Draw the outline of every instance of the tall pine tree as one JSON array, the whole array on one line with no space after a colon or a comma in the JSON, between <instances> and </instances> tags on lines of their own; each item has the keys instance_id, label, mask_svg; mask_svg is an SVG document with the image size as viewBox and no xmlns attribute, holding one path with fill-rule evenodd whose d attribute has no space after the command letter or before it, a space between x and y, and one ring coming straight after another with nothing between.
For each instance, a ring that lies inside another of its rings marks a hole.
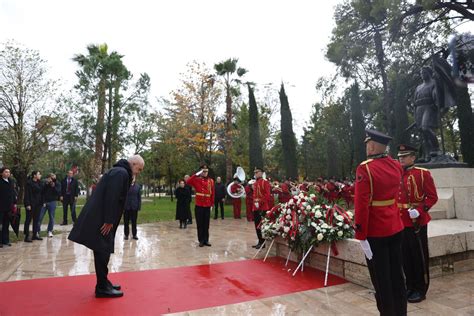
<instances>
[{"instance_id":1,"label":"tall pine tree","mask_svg":"<svg viewBox=\"0 0 474 316\"><path fill-rule=\"evenodd\" d=\"M472 112L472 108L471 103L469 92L467 87L463 88L458 88L456 97L457 99L457 112L460 135L461 141L461 151L463 158L463 162L468 163L470 167L474 167L474 116Z\"/></svg>"},{"instance_id":2,"label":"tall pine tree","mask_svg":"<svg viewBox=\"0 0 474 316\"><path fill-rule=\"evenodd\" d=\"M354 155L355 164L357 165L366 159L366 154L364 142L365 136L365 125L363 116L362 111L360 97L360 92L358 83L356 81L350 88L350 100L352 131L352 135Z\"/></svg>"},{"instance_id":3,"label":"tall pine tree","mask_svg":"<svg viewBox=\"0 0 474 316\"><path fill-rule=\"evenodd\" d=\"M289 178L297 179L298 175L297 164L296 141L295 135L293 131L292 120L292 116L291 111L289 105L288 98L285 92L284 85L282 82L281 88L279 92L279 96L281 105L280 111L281 117L281 137L283 154L285 175Z\"/></svg>"},{"instance_id":4,"label":"tall pine tree","mask_svg":"<svg viewBox=\"0 0 474 316\"><path fill-rule=\"evenodd\" d=\"M250 84L248 84L249 98L249 165L251 173L256 166L257 167L263 168L263 158L260 134L259 119L259 115L257 106L253 90Z\"/></svg>"}]
</instances>

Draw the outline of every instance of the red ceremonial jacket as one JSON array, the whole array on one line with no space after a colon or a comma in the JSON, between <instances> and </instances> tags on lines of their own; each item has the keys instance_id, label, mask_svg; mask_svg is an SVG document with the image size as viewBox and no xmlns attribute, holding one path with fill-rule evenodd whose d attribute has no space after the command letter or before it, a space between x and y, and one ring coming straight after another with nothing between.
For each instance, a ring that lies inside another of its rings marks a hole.
<instances>
[{"instance_id":1,"label":"red ceremonial jacket","mask_svg":"<svg viewBox=\"0 0 474 316\"><path fill-rule=\"evenodd\" d=\"M279 203L284 203L288 202L291 198L291 193L290 193L288 185L285 183L281 183L280 185L281 191L278 192L278 199Z\"/></svg>"},{"instance_id":2,"label":"red ceremonial jacket","mask_svg":"<svg viewBox=\"0 0 474 316\"><path fill-rule=\"evenodd\" d=\"M187 184L193 186L196 192L196 196L195 203L197 206L204 207L210 207L214 205L214 200L215 190L214 183L213 179L207 177L205 178L198 176L194 174L187 180Z\"/></svg>"},{"instance_id":3,"label":"red ceremonial jacket","mask_svg":"<svg viewBox=\"0 0 474 316\"><path fill-rule=\"evenodd\" d=\"M262 178L258 178L254 184L253 199L254 204L253 207L253 211L261 210L262 211L266 211L270 209L271 189L270 182ZM258 201L259 207L257 208L255 207L255 203L257 203Z\"/></svg>"},{"instance_id":4,"label":"red ceremonial jacket","mask_svg":"<svg viewBox=\"0 0 474 316\"><path fill-rule=\"evenodd\" d=\"M420 215L416 220L419 226L424 226L432 219L428 212L431 208L437 202L438 198L434 182L430 172L427 169L411 166L404 171L398 198L398 206L403 223L405 227L413 227L413 222L409 216L408 210L410 207L419 210Z\"/></svg>"},{"instance_id":5,"label":"red ceremonial jacket","mask_svg":"<svg viewBox=\"0 0 474 316\"><path fill-rule=\"evenodd\" d=\"M358 166L356 172L355 195L355 239L364 240L368 237L385 237L393 235L404 229L403 225L396 202L403 170L399 162L387 156L383 156L379 158L370 159L363 162Z\"/></svg>"},{"instance_id":6,"label":"red ceremonial jacket","mask_svg":"<svg viewBox=\"0 0 474 316\"><path fill-rule=\"evenodd\" d=\"M235 194L239 192L241 188L241 185L234 183L233 183L230 188L231 193ZM233 200L238 200L236 199L240 200L240 198L233 198Z\"/></svg>"}]
</instances>

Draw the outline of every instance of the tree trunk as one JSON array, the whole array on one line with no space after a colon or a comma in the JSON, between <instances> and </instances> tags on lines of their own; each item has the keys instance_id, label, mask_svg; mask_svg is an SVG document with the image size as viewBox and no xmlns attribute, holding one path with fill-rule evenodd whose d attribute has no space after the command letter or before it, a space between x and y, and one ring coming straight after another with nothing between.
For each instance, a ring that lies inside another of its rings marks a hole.
<instances>
[{"instance_id":1,"label":"tree trunk","mask_svg":"<svg viewBox=\"0 0 474 316\"><path fill-rule=\"evenodd\" d=\"M379 69L382 80L383 90L383 102L384 116L383 121L385 130L390 136L394 136L395 132L395 125L392 113L393 112L392 103L389 95L388 80L385 65L385 57L382 39L380 32L376 28L375 31L374 39L377 61L377 65Z\"/></svg>"},{"instance_id":2,"label":"tree trunk","mask_svg":"<svg viewBox=\"0 0 474 316\"><path fill-rule=\"evenodd\" d=\"M231 88L228 82L226 90L226 138L225 142L226 146L225 154L226 176L226 183L230 182L232 178L232 107Z\"/></svg>"},{"instance_id":3,"label":"tree trunk","mask_svg":"<svg viewBox=\"0 0 474 316\"><path fill-rule=\"evenodd\" d=\"M352 136L354 152L355 165L359 164L366 159L366 153L364 141L365 137L365 124L362 112L360 97L360 92L358 84L354 83L350 89L350 107L351 111L352 131Z\"/></svg>"},{"instance_id":4,"label":"tree trunk","mask_svg":"<svg viewBox=\"0 0 474 316\"><path fill-rule=\"evenodd\" d=\"M98 111L96 125L95 138L96 136L95 143L94 161L93 164L94 176L98 179L100 174L103 173L103 165L102 161L103 147L104 119L105 115L105 106L106 82L103 77L99 83L98 100Z\"/></svg>"}]
</instances>

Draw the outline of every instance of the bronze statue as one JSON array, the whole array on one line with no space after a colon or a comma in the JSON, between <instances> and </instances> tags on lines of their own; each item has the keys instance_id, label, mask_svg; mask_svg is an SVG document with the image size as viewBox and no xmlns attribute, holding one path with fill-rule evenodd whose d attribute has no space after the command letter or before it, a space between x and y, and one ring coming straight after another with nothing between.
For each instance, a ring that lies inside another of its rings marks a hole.
<instances>
[{"instance_id":1,"label":"bronze statue","mask_svg":"<svg viewBox=\"0 0 474 316\"><path fill-rule=\"evenodd\" d=\"M421 70L421 76L423 80L423 83L417 86L414 97L415 109L415 121L416 127L421 133L423 140L423 150L425 161L430 161L432 157L439 155L439 143L434 130L439 127L438 120L440 106L439 99L437 94L436 83L433 77L433 70L429 67L423 67Z\"/></svg>"}]
</instances>

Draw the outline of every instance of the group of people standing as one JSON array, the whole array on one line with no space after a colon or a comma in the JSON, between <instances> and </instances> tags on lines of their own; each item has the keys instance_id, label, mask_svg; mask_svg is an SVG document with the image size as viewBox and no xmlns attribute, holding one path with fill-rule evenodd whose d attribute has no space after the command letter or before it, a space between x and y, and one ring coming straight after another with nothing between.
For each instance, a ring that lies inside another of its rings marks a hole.
<instances>
[{"instance_id":1,"label":"group of people standing","mask_svg":"<svg viewBox=\"0 0 474 316\"><path fill-rule=\"evenodd\" d=\"M76 219L75 207L79 191L78 181L73 176L73 172L69 170L68 174L61 183L57 180L56 175L52 173L47 176L45 181L41 180L42 176L40 171L35 170L30 175L26 183L25 187L23 203L25 207L24 238L24 242L31 242L34 240L43 240L40 236L41 224L47 211L49 216L48 228L48 237L52 237L53 235L55 213L57 205L57 201L62 201L63 207L63 225L67 225L67 214L70 207L73 223ZM1 168L2 178L0 189L0 215L2 219L2 244L11 245L9 241L9 218L13 212L17 212L18 192L15 181L11 177L11 172L8 167ZM30 234L30 226L33 227Z\"/></svg>"},{"instance_id":2,"label":"group of people standing","mask_svg":"<svg viewBox=\"0 0 474 316\"><path fill-rule=\"evenodd\" d=\"M366 151L369 159L361 163L356 169L355 200L355 238L360 240L361 247L365 254L370 277L375 290L375 297L380 315L407 315L407 302L416 303L425 299L429 284L429 261L427 225L431 218L428 212L438 199L433 179L429 171L414 165L416 158L416 150L414 146L402 144L398 146L398 161L385 154L391 137L373 130L367 130Z\"/></svg>"}]
</instances>

